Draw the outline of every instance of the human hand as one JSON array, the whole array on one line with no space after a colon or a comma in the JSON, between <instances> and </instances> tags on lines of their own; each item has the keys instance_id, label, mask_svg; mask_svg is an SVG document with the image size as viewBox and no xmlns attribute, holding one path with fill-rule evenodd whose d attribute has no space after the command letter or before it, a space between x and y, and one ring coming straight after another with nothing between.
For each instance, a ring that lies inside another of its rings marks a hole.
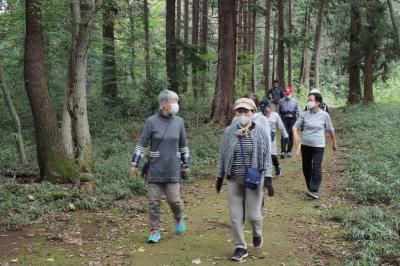
<instances>
[{"instance_id":1,"label":"human hand","mask_svg":"<svg viewBox=\"0 0 400 266\"><path fill-rule=\"evenodd\" d=\"M190 169L188 168L182 168L181 171L181 176L182 180L186 180L188 179L188 175L190 171Z\"/></svg>"},{"instance_id":2,"label":"human hand","mask_svg":"<svg viewBox=\"0 0 400 266\"><path fill-rule=\"evenodd\" d=\"M296 150L296 156L300 156L301 152L301 145L298 145L297 149Z\"/></svg>"},{"instance_id":3,"label":"human hand","mask_svg":"<svg viewBox=\"0 0 400 266\"><path fill-rule=\"evenodd\" d=\"M267 189L268 195L270 197L274 196L274 189L272 185L272 178L270 177L265 177L264 183L264 187L268 188Z\"/></svg>"},{"instance_id":4,"label":"human hand","mask_svg":"<svg viewBox=\"0 0 400 266\"><path fill-rule=\"evenodd\" d=\"M332 143L332 147L333 151L337 151L338 149L337 144L336 143Z\"/></svg>"},{"instance_id":5,"label":"human hand","mask_svg":"<svg viewBox=\"0 0 400 266\"><path fill-rule=\"evenodd\" d=\"M222 186L223 182L223 178L217 178L216 181L216 189L217 193L220 193Z\"/></svg>"},{"instance_id":6,"label":"human hand","mask_svg":"<svg viewBox=\"0 0 400 266\"><path fill-rule=\"evenodd\" d=\"M133 167L133 166L129 168L129 173L130 171L131 176L136 176L138 171L138 168L137 167Z\"/></svg>"}]
</instances>

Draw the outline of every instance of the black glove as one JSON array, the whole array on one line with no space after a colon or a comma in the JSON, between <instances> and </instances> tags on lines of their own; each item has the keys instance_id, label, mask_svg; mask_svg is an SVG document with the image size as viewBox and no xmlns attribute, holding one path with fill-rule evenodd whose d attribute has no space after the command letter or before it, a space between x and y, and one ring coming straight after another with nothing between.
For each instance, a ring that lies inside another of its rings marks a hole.
<instances>
[{"instance_id":1,"label":"black glove","mask_svg":"<svg viewBox=\"0 0 400 266\"><path fill-rule=\"evenodd\" d=\"M216 181L216 190L218 194L221 190L223 182L223 178L217 178Z\"/></svg>"},{"instance_id":2,"label":"black glove","mask_svg":"<svg viewBox=\"0 0 400 266\"><path fill-rule=\"evenodd\" d=\"M272 178L270 177L265 177L264 180L264 187L266 187L268 192L268 196L272 197L273 195L274 197L274 190L272 184Z\"/></svg>"}]
</instances>

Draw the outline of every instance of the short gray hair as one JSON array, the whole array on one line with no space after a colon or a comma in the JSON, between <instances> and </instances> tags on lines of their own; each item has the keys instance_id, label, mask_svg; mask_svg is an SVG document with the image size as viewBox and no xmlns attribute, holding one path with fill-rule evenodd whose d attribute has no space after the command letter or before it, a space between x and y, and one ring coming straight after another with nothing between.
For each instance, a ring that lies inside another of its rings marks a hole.
<instances>
[{"instance_id":1,"label":"short gray hair","mask_svg":"<svg viewBox=\"0 0 400 266\"><path fill-rule=\"evenodd\" d=\"M162 103L165 102L169 102L175 99L178 100L179 100L179 95L174 92L170 90L164 90L162 91L161 91L158 97L158 98L160 109L162 109Z\"/></svg>"}]
</instances>

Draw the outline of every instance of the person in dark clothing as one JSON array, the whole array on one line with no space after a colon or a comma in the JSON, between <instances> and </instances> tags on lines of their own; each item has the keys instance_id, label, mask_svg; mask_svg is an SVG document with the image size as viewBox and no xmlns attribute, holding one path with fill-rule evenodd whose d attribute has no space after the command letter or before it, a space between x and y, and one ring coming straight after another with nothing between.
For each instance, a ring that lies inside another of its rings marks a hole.
<instances>
[{"instance_id":1,"label":"person in dark clothing","mask_svg":"<svg viewBox=\"0 0 400 266\"><path fill-rule=\"evenodd\" d=\"M278 80L274 80L272 84L272 86L269 90L267 94L267 99L273 103L275 107L275 110L279 109L278 108L279 100L283 98L284 97L283 90L282 86L280 85Z\"/></svg>"},{"instance_id":2,"label":"person in dark clothing","mask_svg":"<svg viewBox=\"0 0 400 266\"><path fill-rule=\"evenodd\" d=\"M283 160L286 156L288 157L292 157L293 139L292 128L294 124L299 116L299 106L298 101L292 98L293 90L291 87L286 87L283 92L285 97L280 100L279 105L278 112L289 135L288 139L281 138L281 157Z\"/></svg>"}]
</instances>

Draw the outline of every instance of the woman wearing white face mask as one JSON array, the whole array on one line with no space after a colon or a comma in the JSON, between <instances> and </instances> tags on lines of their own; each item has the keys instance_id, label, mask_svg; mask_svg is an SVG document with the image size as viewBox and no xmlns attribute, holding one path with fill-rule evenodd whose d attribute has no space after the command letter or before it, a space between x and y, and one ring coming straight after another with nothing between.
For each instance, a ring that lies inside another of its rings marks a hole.
<instances>
[{"instance_id":1,"label":"woman wearing white face mask","mask_svg":"<svg viewBox=\"0 0 400 266\"><path fill-rule=\"evenodd\" d=\"M164 193L171 208L176 222L175 232L180 235L185 229L183 210L183 206L180 195L180 185L181 179L188 173L190 160L189 153L189 149L186 142L186 134L183 119L175 115L179 112L178 96L174 91L164 90L159 95L160 112L147 119L142 133L136 146L132 159L130 172L133 177L137 174L137 168L144 153L150 142L150 158L148 166L148 173L146 178L148 183L148 192L150 227L150 234L148 238L148 243L156 243L161 239L160 228L160 208L161 194Z\"/></svg>"},{"instance_id":2,"label":"woman wearing white face mask","mask_svg":"<svg viewBox=\"0 0 400 266\"><path fill-rule=\"evenodd\" d=\"M322 101L322 96L318 93L309 93L309 100L307 106L308 111L303 112L293 127L293 133L296 145L298 145L296 155L302 155L302 167L308 191L307 190L307 195L315 199L319 198L319 189L321 182L321 168L325 144L325 132L329 132L332 142L332 147L335 152L337 149L336 140L330 117L328 113L320 109ZM299 130L303 130L301 138L301 144L300 141Z\"/></svg>"},{"instance_id":3,"label":"woman wearing white face mask","mask_svg":"<svg viewBox=\"0 0 400 266\"><path fill-rule=\"evenodd\" d=\"M218 162L218 168L216 184L216 191L220 192L224 177L227 177L227 191L232 227L233 238L235 250L231 259L239 261L248 256L247 247L244 235L243 218L246 210L248 220L252 227L253 231L253 247L260 248L263 243L262 233L263 225L263 215L262 211L264 182L267 184L268 194L273 197L273 190L271 178L271 174L268 170L268 163L271 156L268 143L269 139L268 133L258 124L252 122L254 113L257 108L255 104L251 99L241 98L235 102L234 108L236 118L238 122L231 125L225 129L220 146L220 152ZM255 170L259 174L258 178L259 182L256 186L250 187L248 183L249 173Z\"/></svg>"}]
</instances>

